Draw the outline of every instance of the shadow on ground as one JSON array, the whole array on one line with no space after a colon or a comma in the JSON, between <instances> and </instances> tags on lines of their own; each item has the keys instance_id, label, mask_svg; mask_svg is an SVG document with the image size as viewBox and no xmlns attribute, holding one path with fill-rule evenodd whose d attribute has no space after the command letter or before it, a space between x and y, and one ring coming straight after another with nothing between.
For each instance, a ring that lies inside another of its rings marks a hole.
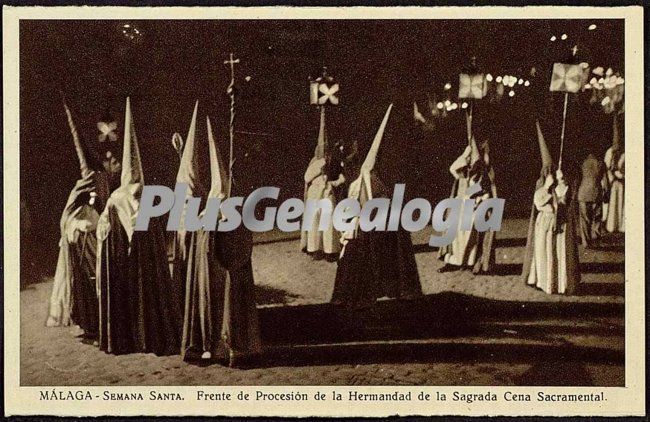
<instances>
[{"instance_id":1,"label":"shadow on ground","mask_svg":"<svg viewBox=\"0 0 650 422\"><path fill-rule=\"evenodd\" d=\"M553 327L542 325L543 321L601 317L624 318L624 305L617 303L569 302L524 302L495 300L451 292L445 292L409 301L391 300L378 302L374 307L358 311L350 310L331 304L324 304L260 308L263 334L267 343L309 343L325 341L346 341L368 339L358 336L373 332L389 334L374 338L391 339L466 336L472 332L479 322L508 323L516 326L518 321L536 321L544 333ZM570 332L574 333L580 328L568 325ZM358 327L367 328L362 331Z\"/></svg>"},{"instance_id":2,"label":"shadow on ground","mask_svg":"<svg viewBox=\"0 0 650 422\"><path fill-rule=\"evenodd\" d=\"M257 305L280 304L285 304L289 302L294 299L299 298L299 296L292 294L280 289L273 288L268 286L255 285L255 300Z\"/></svg>"},{"instance_id":3,"label":"shadow on ground","mask_svg":"<svg viewBox=\"0 0 650 422\"><path fill-rule=\"evenodd\" d=\"M624 364L624 351L569 343L562 336L570 338L582 336L624 337L624 326L615 324L574 324L575 320L590 321L612 318L623 321L624 308L622 304L608 303L518 302L486 299L457 293L447 292L412 301L381 301L373 308L361 311L351 311L329 304L266 308L260 310L263 340L269 347L265 366L283 366L423 362L494 362L543 364L543 362L589 362L617 365ZM530 376L547 385L589 385L589 380L579 376L577 384L572 374L540 376L531 372Z\"/></svg>"}]
</instances>

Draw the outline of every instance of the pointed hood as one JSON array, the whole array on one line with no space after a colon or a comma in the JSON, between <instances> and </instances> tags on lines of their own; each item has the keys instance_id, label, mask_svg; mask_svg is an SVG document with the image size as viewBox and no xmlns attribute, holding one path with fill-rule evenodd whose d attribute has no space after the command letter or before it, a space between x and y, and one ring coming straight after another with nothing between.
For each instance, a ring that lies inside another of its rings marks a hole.
<instances>
[{"instance_id":1,"label":"pointed hood","mask_svg":"<svg viewBox=\"0 0 650 422\"><path fill-rule=\"evenodd\" d=\"M97 236L100 241L106 238L107 234L111 229L107 215L109 209L112 208L116 211L121 224L127 235L130 243L134 232L135 222L138 213L140 202L140 196L144 183L144 179L138 145L132 115L130 104L130 98L127 97L125 115L123 151L121 181L119 188L112 192L97 227Z\"/></svg>"},{"instance_id":2,"label":"pointed hood","mask_svg":"<svg viewBox=\"0 0 650 422\"><path fill-rule=\"evenodd\" d=\"M67 118L68 123L72 136L75 149L78 159L80 168L81 176L84 177L91 172L87 161L84 149L75 124L73 119L72 114L66 103L65 98L63 103Z\"/></svg>"},{"instance_id":3,"label":"pointed hood","mask_svg":"<svg viewBox=\"0 0 650 422\"><path fill-rule=\"evenodd\" d=\"M348 196L349 198L371 200L373 196L370 172L374 169L376 162L377 156L388 120L393 106L393 104L390 104L387 110L380 126L377 132L365 159L361 166L359 176L349 185Z\"/></svg>"},{"instance_id":4,"label":"pointed hood","mask_svg":"<svg viewBox=\"0 0 650 422\"><path fill-rule=\"evenodd\" d=\"M124 132L123 155L122 160L121 187L126 187L130 185L137 185L140 187L130 192L134 195L138 195L144 182L141 160L132 115L130 101L130 97L127 97L125 115Z\"/></svg>"},{"instance_id":5,"label":"pointed hood","mask_svg":"<svg viewBox=\"0 0 650 422\"><path fill-rule=\"evenodd\" d=\"M320 116L320 124L317 145L314 152L314 159L321 159L325 157L325 150L327 143L328 137L326 127L325 107L321 107Z\"/></svg>"},{"instance_id":6,"label":"pointed hood","mask_svg":"<svg viewBox=\"0 0 650 422\"><path fill-rule=\"evenodd\" d=\"M185 183L189 186L188 195L195 193L201 194L199 175L199 160L196 136L196 132L198 108L199 102L196 101L188 133L186 138L176 179L176 183Z\"/></svg>"},{"instance_id":7,"label":"pointed hood","mask_svg":"<svg viewBox=\"0 0 650 422\"><path fill-rule=\"evenodd\" d=\"M421 113L417 104L418 103L414 101L413 106L413 114L414 120L422 123L426 123L426 119L425 118Z\"/></svg>"},{"instance_id":8,"label":"pointed hood","mask_svg":"<svg viewBox=\"0 0 650 422\"><path fill-rule=\"evenodd\" d=\"M546 170L550 170L553 165L553 160L546 143L540 126L539 120L536 120L535 125L536 123L536 129L540 152L542 163L542 174Z\"/></svg>"},{"instance_id":9,"label":"pointed hood","mask_svg":"<svg viewBox=\"0 0 650 422\"><path fill-rule=\"evenodd\" d=\"M364 172L364 171L368 172L374 169L378 153L384 133L393 105L394 104L390 104L387 110L380 126L376 134L366 157L361 167L361 171Z\"/></svg>"},{"instance_id":10,"label":"pointed hood","mask_svg":"<svg viewBox=\"0 0 650 422\"><path fill-rule=\"evenodd\" d=\"M227 170L224 164L219 151L218 146L214 138L210 118L206 117L209 146L210 169L211 181L210 191L208 195L209 198L215 198L219 197L222 198L230 196L227 190Z\"/></svg>"}]
</instances>

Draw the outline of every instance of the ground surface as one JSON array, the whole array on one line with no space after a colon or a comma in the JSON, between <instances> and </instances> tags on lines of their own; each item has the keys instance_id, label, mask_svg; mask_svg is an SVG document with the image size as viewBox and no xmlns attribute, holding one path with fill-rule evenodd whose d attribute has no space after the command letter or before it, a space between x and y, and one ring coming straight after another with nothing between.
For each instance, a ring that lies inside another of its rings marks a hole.
<instances>
[{"instance_id":1,"label":"ground surface","mask_svg":"<svg viewBox=\"0 0 650 422\"><path fill-rule=\"evenodd\" d=\"M262 367L246 370L230 369L215 365L204 367L184 363L178 356L158 357L150 354L108 355L72 336L69 328L48 328L44 326L51 279L27 286L21 293L21 385L34 385L356 385L624 385L624 256L621 236L608 237L606 245L598 250L581 250L582 283L577 296L548 295L522 284L520 276L527 220L508 220L497 237L497 274L476 276L467 272L437 273L440 263L427 245L428 233L414 235L417 262L425 298L412 303L381 301L373 312L357 315L342 313L328 304L337 264L313 260L299 251L296 240L273 241L273 236L265 235L254 248L253 261L266 354Z\"/></svg>"}]
</instances>

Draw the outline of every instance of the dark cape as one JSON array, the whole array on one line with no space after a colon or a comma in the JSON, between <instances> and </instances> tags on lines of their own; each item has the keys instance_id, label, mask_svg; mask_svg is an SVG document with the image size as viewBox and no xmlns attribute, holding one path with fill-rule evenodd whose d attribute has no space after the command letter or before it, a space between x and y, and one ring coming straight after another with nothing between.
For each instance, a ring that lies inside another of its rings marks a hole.
<instances>
[{"instance_id":1,"label":"dark cape","mask_svg":"<svg viewBox=\"0 0 650 422\"><path fill-rule=\"evenodd\" d=\"M195 360L205 352L209 352L212 359L233 363L231 359L245 356L253 356L261 353L261 340L258 315L255 300L255 290L252 266L252 234L246 229L241 227L231 232L199 231L192 233L188 251L185 308L181 353L184 360Z\"/></svg>"},{"instance_id":2,"label":"dark cape","mask_svg":"<svg viewBox=\"0 0 650 422\"><path fill-rule=\"evenodd\" d=\"M372 305L379 298L385 297L392 298L414 298L423 295L421 287L410 234L401 229L397 231L375 231L365 232L359 229L355 238L349 240L338 263L332 299L332 303L343 304L350 308L359 308ZM373 170L371 174L371 181L373 198L389 198L390 194L385 186L378 178ZM365 202L361 197L361 205Z\"/></svg>"},{"instance_id":3,"label":"dark cape","mask_svg":"<svg viewBox=\"0 0 650 422\"><path fill-rule=\"evenodd\" d=\"M71 320L84 330L84 336L88 338L97 338L99 320L98 307L98 301L96 287L96 266L97 238L94 230L83 233L79 233L77 242L68 244L68 256L72 272L71 295ZM97 218L99 217L94 208L87 204L80 213L95 213Z\"/></svg>"},{"instance_id":4,"label":"dark cape","mask_svg":"<svg viewBox=\"0 0 650 422\"><path fill-rule=\"evenodd\" d=\"M73 277L71 287L71 319L84 330L84 336L90 338L96 338L98 333L99 319L99 307L97 293L96 280L97 241L96 232L93 230L86 233L80 234L78 241L70 246L69 254ZM97 172L95 176L96 188L95 192L97 196L93 205L85 205L86 210L81 212L96 214L97 218L105 205L112 190L110 176L105 172Z\"/></svg>"},{"instance_id":5,"label":"dark cape","mask_svg":"<svg viewBox=\"0 0 650 422\"><path fill-rule=\"evenodd\" d=\"M496 258L494 244L495 232L491 230L484 232L478 232L477 258L472 270L473 273L488 272L492 270L496 264ZM485 192L489 192L491 198L497 198L497 191L495 179L495 174L492 166L488 166L480 180L482 190L479 195ZM440 247L438 253L438 259L443 260L445 255L451 252L451 244ZM452 188L450 198L457 198L459 187L459 180L455 178Z\"/></svg>"},{"instance_id":6,"label":"dark cape","mask_svg":"<svg viewBox=\"0 0 650 422\"><path fill-rule=\"evenodd\" d=\"M579 219L577 194L578 190L578 183L577 178L572 178L569 185L570 195L570 200L565 208L566 212L564 216L559 217L566 220L566 260L567 286L564 294L571 295L575 294L581 279L581 275L579 265L579 256L577 234ZM532 264L534 257L534 246L535 224L539 212L533 203L529 221L526 245L522 269L522 279L524 284L528 284ZM537 180L535 192L544 184L544 177Z\"/></svg>"},{"instance_id":7,"label":"dark cape","mask_svg":"<svg viewBox=\"0 0 650 422\"><path fill-rule=\"evenodd\" d=\"M98 324L98 308L96 288L96 237L95 230L100 213L110 193L110 181L107 173L98 171L94 176L95 201L90 205L90 193L78 191L79 185L72 189L60 221L61 237L59 243L59 254L48 313L47 326L57 326L75 324L83 329L85 337L92 338L96 336ZM88 225L85 230L80 223Z\"/></svg>"},{"instance_id":8,"label":"dark cape","mask_svg":"<svg viewBox=\"0 0 650 422\"><path fill-rule=\"evenodd\" d=\"M181 288L172 284L167 263L163 221L152 218L147 231L134 231L130 244L115 207L109 205L107 210L110 229L106 238L102 243L98 275L99 305L100 314L99 343L100 349L109 353L118 354L140 352L167 355L179 353L182 315L179 307Z\"/></svg>"},{"instance_id":9,"label":"dark cape","mask_svg":"<svg viewBox=\"0 0 650 422\"><path fill-rule=\"evenodd\" d=\"M181 292L179 299L179 309L183 309L185 305L185 282L187 275L188 264L187 261L187 251L189 251L191 238L192 233L186 232L183 236L179 236L179 232L172 232L173 237L171 236L166 236L166 244L168 263L171 279L176 286L180 286Z\"/></svg>"}]
</instances>

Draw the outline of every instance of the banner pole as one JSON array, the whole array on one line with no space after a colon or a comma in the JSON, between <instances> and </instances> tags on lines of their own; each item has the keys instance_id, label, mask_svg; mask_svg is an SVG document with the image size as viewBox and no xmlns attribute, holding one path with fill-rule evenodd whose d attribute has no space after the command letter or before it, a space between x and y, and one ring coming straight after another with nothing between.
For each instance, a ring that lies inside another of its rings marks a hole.
<instances>
[{"instance_id":1,"label":"banner pole","mask_svg":"<svg viewBox=\"0 0 650 422\"><path fill-rule=\"evenodd\" d=\"M561 170L562 164L563 149L564 143L566 123L566 119L568 104L568 92L565 92L563 111L563 118L561 134L561 139L559 157L558 170Z\"/></svg>"}]
</instances>

